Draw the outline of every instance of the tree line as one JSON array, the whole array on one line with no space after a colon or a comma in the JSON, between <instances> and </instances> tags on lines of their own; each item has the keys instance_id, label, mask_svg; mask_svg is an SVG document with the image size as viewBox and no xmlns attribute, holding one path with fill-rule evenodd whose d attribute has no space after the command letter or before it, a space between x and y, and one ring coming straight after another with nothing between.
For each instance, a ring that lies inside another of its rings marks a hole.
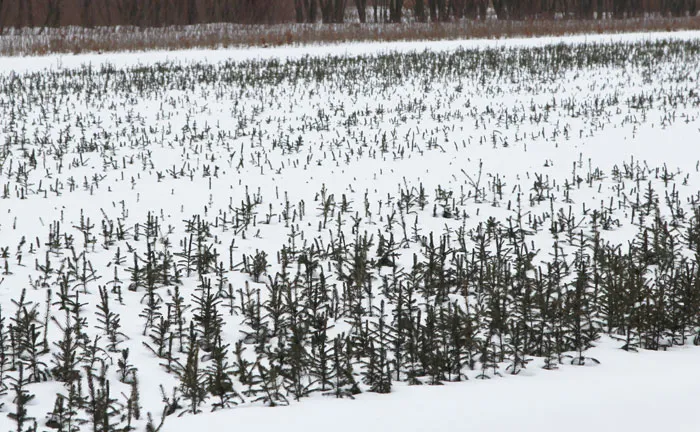
<instances>
[{"instance_id":1,"label":"tree line","mask_svg":"<svg viewBox=\"0 0 700 432\"><path fill-rule=\"evenodd\" d=\"M364 23L443 22L464 19L484 19L488 17L505 20L572 18L583 19L624 18L652 16L678 17L698 14L698 0L282 0L115 0L0 0L0 29L7 27L20 27L105 26L130 25L144 27L214 23L220 22L250 24L291 23L328 23L359 22Z\"/></svg>"},{"instance_id":2,"label":"tree line","mask_svg":"<svg viewBox=\"0 0 700 432\"><path fill-rule=\"evenodd\" d=\"M563 18L593 19L642 17L651 15L680 17L685 15L696 16L698 9L697 0L409 0L372 0L353 0L359 22L392 23L400 23L406 21L407 15L419 22L442 22L463 19L484 19L490 16L500 20L544 19ZM342 22L349 6L346 0L295 0L296 22L315 22L319 17L324 23Z\"/></svg>"}]
</instances>

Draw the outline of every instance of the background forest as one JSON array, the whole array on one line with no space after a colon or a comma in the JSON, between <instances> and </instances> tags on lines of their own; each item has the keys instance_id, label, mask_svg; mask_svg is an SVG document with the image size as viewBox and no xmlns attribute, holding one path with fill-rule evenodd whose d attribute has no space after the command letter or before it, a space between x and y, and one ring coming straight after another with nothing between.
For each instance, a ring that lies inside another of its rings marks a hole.
<instances>
[{"instance_id":1,"label":"background forest","mask_svg":"<svg viewBox=\"0 0 700 432\"><path fill-rule=\"evenodd\" d=\"M113 26L126 25L147 27L227 22L251 24L322 22L327 23L360 22L390 23L413 22L445 22L467 18L473 20L491 18L500 20L563 19L593 19L659 16L678 17L698 15L698 0L19 0L0 0L0 29L7 27Z\"/></svg>"}]
</instances>

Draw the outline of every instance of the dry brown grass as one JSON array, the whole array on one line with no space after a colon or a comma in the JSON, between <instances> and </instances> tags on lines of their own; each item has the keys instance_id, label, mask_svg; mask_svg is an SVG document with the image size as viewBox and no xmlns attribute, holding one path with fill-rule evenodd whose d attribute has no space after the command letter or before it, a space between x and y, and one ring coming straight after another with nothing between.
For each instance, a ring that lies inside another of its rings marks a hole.
<instances>
[{"instance_id":1,"label":"dry brown grass","mask_svg":"<svg viewBox=\"0 0 700 432\"><path fill-rule=\"evenodd\" d=\"M43 55L53 53L69 53L166 50L252 46L284 46L353 41L396 41L526 37L613 33L673 31L700 29L700 17L680 18L657 18L610 20L465 21L434 24L347 24L331 25L309 24L259 25L214 24L192 26L156 28L117 27L79 28L9 30L0 37L0 56Z\"/></svg>"}]
</instances>

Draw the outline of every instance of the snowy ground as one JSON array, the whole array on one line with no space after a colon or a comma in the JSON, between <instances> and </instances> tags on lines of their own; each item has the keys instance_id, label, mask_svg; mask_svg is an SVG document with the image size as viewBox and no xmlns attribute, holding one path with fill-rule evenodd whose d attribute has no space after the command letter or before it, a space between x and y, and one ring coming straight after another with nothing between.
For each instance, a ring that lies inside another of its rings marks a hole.
<instances>
[{"instance_id":1,"label":"snowy ground","mask_svg":"<svg viewBox=\"0 0 700 432\"><path fill-rule=\"evenodd\" d=\"M169 391L180 382L144 344L143 287L128 291L133 255L180 253L187 241L186 222L198 216L212 224L206 244L216 250L221 270L206 269L211 278L239 290L250 287L266 290L265 277L257 283L241 264L259 251L267 252L270 277L280 270L279 249L290 242L329 245L342 233L350 241L360 233L395 235L402 242L395 261L407 270L430 232L438 236L473 229L488 218L515 221L517 201L522 200L524 224L534 228L526 243L539 252L535 264L549 260L554 237L564 243L566 223L589 230L591 208L609 217L610 226L601 232L602 239L624 246L637 234L640 197L649 183L659 197L674 197L669 209L661 205L660 217L676 218L680 206L691 215L700 190L698 83L700 79L699 33L587 36L519 40L376 44L284 49L201 51L0 59L0 182L4 188L0 208L0 303L6 327L16 312L21 288L39 312L38 324L46 323L50 349L41 357L49 370L65 312L45 307L46 293L56 303L61 271L71 267L71 292L80 292L89 336L104 335L97 327L98 286L124 287L122 305L112 291L112 309L121 316L120 345L108 376L121 402L130 391L114 371L119 350L128 347L139 378L142 410L158 418L162 408L159 384ZM394 384L388 396L365 391L353 400L337 400L315 393L287 407L268 408L249 399L232 409L204 414L167 417L164 431L238 429L310 431L504 431L619 431L698 430L693 414L700 401L700 349L687 344L665 352L620 350L622 342L605 336L585 354L602 362L594 367L563 366L557 371L542 371L543 357L537 357L518 375L476 380L479 369L462 371L470 380L441 386ZM603 67L575 66L525 75L527 48L621 45L630 51L625 62ZM428 80L406 58L436 55L425 67L455 58L468 63L473 52L514 61L510 65L482 72L467 70ZM304 63L334 55L366 62L366 66L332 65L347 73L295 82L286 74L274 74L288 62L299 61L292 70L304 70ZM65 386L47 377L27 386L36 397L28 409L42 430L57 393L66 394ZM250 327L221 293L225 337L233 346ZM643 44L661 41L688 42L680 54L649 55L649 63L635 62ZM407 55L381 65L402 78L389 81L374 64L393 51ZM343 315L328 332L333 338L357 328L350 318ZM182 277L181 295L189 302L197 288L197 277ZM5 394L0 429L15 426L3 413L12 411L13 395ZM254 218L242 225L232 219L254 200ZM373 312L384 298L375 291L363 323L376 322ZM172 302L175 283L158 286L164 304ZM152 240L144 239L149 216L161 226ZM125 239L104 231L114 222L127 228ZM341 277L333 277L328 257L319 268L327 268L328 284L342 285ZM402 192L411 199L402 230L397 214L403 215ZM455 304L470 305L474 298L451 291ZM376 289L389 269L372 269ZM416 195L424 187L429 201L419 210ZM221 82L240 71L240 82ZM57 221L64 238L52 238ZM96 227L89 234L81 227L84 221ZM235 379L233 384L241 394L247 388ZM323 215L326 199L334 215ZM632 171L630 179L613 173ZM145 428L144 415L135 426ZM185 364L184 351L175 360Z\"/></svg>"},{"instance_id":2,"label":"snowy ground","mask_svg":"<svg viewBox=\"0 0 700 432\"><path fill-rule=\"evenodd\" d=\"M91 65L96 66L107 63L117 65L121 67L140 66L171 61L178 63L202 62L213 63L225 61L261 60L274 58L285 59L296 59L309 56L318 57L333 55L357 56L362 55L374 55L391 52L418 52L426 50L441 52L462 49L511 48L520 47L538 47L561 43L569 44L598 43L606 44L624 42L668 40L692 40L698 37L698 31L679 31L670 33L636 33L593 35L581 35L562 37L551 37L440 41L368 43L357 43L294 47L169 51L157 51L129 53L92 54L13 57L4 58L0 69L2 73L40 71L50 69L67 69Z\"/></svg>"},{"instance_id":3,"label":"snowy ground","mask_svg":"<svg viewBox=\"0 0 700 432\"><path fill-rule=\"evenodd\" d=\"M590 352L604 363L598 367L584 368L569 367L562 370L494 380L453 383L443 386L400 387L391 395L362 394L354 401L315 398L291 407L238 409L234 411L213 413L205 417L187 417L164 428L169 431L229 428L274 431L283 429L308 432L326 431L330 428L339 432L363 431L368 432L393 431L470 431L497 432L515 430L526 432L561 430L576 432L648 431L669 430L688 432L698 430L695 414L700 398L700 371L697 367L700 351L696 347L665 352L647 352L630 354L616 348L616 344L606 340Z\"/></svg>"}]
</instances>

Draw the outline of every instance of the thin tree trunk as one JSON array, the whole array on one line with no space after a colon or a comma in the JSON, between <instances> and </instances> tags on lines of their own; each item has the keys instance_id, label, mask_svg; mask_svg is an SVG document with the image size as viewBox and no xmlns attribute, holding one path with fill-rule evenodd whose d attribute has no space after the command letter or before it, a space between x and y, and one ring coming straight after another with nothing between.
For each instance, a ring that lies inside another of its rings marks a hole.
<instances>
[{"instance_id":1,"label":"thin tree trunk","mask_svg":"<svg viewBox=\"0 0 700 432\"><path fill-rule=\"evenodd\" d=\"M400 23L402 19L403 4L403 0L391 0L390 7L390 19L392 23Z\"/></svg>"},{"instance_id":2,"label":"thin tree trunk","mask_svg":"<svg viewBox=\"0 0 700 432\"><path fill-rule=\"evenodd\" d=\"M360 22L365 24L366 20L366 6L367 0L355 0L355 2Z\"/></svg>"},{"instance_id":3,"label":"thin tree trunk","mask_svg":"<svg viewBox=\"0 0 700 432\"><path fill-rule=\"evenodd\" d=\"M426 18L425 13L425 5L424 0L415 0L414 5L414 16L417 22L425 22Z\"/></svg>"},{"instance_id":4,"label":"thin tree trunk","mask_svg":"<svg viewBox=\"0 0 700 432\"><path fill-rule=\"evenodd\" d=\"M438 3L437 5L438 0L428 0L430 17L430 22L434 22L438 21Z\"/></svg>"},{"instance_id":5,"label":"thin tree trunk","mask_svg":"<svg viewBox=\"0 0 700 432\"><path fill-rule=\"evenodd\" d=\"M304 8L303 1L301 0L294 0L295 16L297 24L298 23L302 23L305 21L304 12Z\"/></svg>"}]
</instances>

